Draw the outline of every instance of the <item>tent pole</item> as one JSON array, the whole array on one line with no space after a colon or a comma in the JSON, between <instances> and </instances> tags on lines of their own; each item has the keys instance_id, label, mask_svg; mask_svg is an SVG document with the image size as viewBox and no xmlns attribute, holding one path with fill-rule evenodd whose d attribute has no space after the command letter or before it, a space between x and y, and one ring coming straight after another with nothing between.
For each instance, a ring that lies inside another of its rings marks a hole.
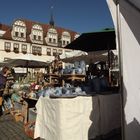
<instances>
[{"instance_id":1,"label":"tent pole","mask_svg":"<svg viewBox=\"0 0 140 140\"><path fill-rule=\"evenodd\" d=\"M119 74L119 78L120 86L119 91L121 95L121 123L122 129L121 127L122 136L122 140L125 140L125 117L124 106L125 108L124 101L124 95L123 86L124 88L123 81L123 67L122 52L122 43L121 32L120 17L120 8L119 4L120 0L116 0L115 3L116 1L116 12L117 18L116 16L117 20L116 18L117 24L116 23L117 27L117 33L116 31L117 35L118 48L119 64L119 69L120 73Z\"/></svg>"}]
</instances>

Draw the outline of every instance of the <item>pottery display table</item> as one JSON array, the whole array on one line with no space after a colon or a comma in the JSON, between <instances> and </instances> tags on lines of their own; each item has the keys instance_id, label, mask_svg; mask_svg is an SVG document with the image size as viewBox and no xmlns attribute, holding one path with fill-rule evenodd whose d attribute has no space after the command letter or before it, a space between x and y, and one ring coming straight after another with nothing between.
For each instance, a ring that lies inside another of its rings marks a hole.
<instances>
[{"instance_id":1,"label":"pottery display table","mask_svg":"<svg viewBox=\"0 0 140 140\"><path fill-rule=\"evenodd\" d=\"M46 140L86 140L95 138L95 137L100 135L104 135L108 133L114 129L119 128L121 124L120 117L121 116L120 111L120 95L118 94L113 94L111 95L105 95L87 96L83 96L64 98L58 98L40 97L36 105L37 111L36 123L35 128L35 133L34 138L38 138L38 137L42 138Z\"/></svg>"}]
</instances>

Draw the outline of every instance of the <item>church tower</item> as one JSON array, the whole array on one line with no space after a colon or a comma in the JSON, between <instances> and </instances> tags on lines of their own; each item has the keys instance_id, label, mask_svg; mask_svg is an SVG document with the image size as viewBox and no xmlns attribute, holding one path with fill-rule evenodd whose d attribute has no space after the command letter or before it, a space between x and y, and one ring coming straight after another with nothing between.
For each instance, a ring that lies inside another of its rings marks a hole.
<instances>
[{"instance_id":1,"label":"church tower","mask_svg":"<svg viewBox=\"0 0 140 140\"><path fill-rule=\"evenodd\" d=\"M53 6L51 6L51 12L50 19L50 23L49 21L50 26L54 27L54 23L53 10Z\"/></svg>"}]
</instances>

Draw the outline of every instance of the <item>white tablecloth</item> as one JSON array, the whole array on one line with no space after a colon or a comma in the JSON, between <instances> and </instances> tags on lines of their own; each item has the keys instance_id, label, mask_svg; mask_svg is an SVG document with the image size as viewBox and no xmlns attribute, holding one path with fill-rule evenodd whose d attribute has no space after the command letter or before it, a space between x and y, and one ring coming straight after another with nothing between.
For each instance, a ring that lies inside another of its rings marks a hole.
<instances>
[{"instance_id":1,"label":"white tablecloth","mask_svg":"<svg viewBox=\"0 0 140 140\"><path fill-rule=\"evenodd\" d=\"M97 136L102 134L102 135L106 134L112 130L116 128L120 127L120 99L119 94L115 94L113 95L104 95L95 96L91 97L79 96L75 98L60 98L54 99L46 97L40 97L36 105L37 109L37 116L36 121L34 138L41 137L39 138L43 138L46 140L88 140L88 138L94 138Z\"/></svg>"}]
</instances>

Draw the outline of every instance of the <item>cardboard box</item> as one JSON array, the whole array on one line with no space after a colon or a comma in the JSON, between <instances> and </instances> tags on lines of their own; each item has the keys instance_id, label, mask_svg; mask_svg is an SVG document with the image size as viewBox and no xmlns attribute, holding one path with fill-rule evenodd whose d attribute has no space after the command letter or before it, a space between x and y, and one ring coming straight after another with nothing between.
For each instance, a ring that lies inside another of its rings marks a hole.
<instances>
[{"instance_id":1,"label":"cardboard box","mask_svg":"<svg viewBox=\"0 0 140 140\"><path fill-rule=\"evenodd\" d=\"M16 122L21 121L23 122L24 120L24 118L21 113L16 113L14 116Z\"/></svg>"}]
</instances>

